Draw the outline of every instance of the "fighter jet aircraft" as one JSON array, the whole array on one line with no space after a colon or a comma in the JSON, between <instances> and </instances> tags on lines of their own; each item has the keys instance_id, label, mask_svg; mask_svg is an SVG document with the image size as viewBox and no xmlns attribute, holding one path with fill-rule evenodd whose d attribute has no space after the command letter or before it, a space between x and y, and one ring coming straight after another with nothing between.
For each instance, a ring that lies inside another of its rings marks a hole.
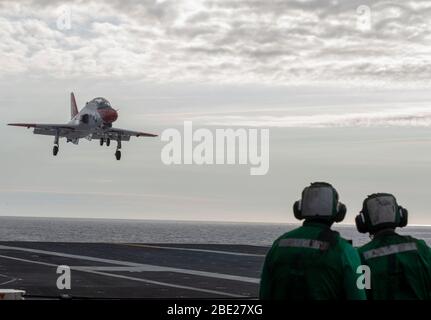
<instances>
[{"instance_id":1,"label":"fighter jet aircraft","mask_svg":"<svg viewBox=\"0 0 431 320\"><path fill-rule=\"evenodd\" d=\"M75 144L79 144L79 139L84 138L89 140L96 139L100 140L100 145L106 144L106 146L110 146L111 140L117 141L117 146L115 156L117 160L121 159L121 146L122 141L129 141L131 136L141 137L155 137L158 135L143 132L131 131L112 127L112 123L116 121L118 117L118 113L107 100L101 97L95 98L86 104L79 112L73 91L71 94L71 120L65 124L47 124L25 123L11 123L7 125L21 127L34 128L33 133L36 134L54 136L53 156L57 156L59 149L59 139L62 137L66 138L66 141Z\"/></svg>"}]
</instances>

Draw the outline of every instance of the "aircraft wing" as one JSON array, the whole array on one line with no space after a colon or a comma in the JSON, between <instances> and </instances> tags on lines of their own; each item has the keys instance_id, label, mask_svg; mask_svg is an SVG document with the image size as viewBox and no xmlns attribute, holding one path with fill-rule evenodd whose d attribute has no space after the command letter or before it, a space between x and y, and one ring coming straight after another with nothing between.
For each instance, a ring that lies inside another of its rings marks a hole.
<instances>
[{"instance_id":1,"label":"aircraft wing","mask_svg":"<svg viewBox=\"0 0 431 320\"><path fill-rule=\"evenodd\" d=\"M154 134L136 131L132 131L123 129L115 128L109 128L108 130L107 128L107 133L110 135L130 138L131 136L140 137L156 137L159 135Z\"/></svg>"},{"instance_id":2,"label":"aircraft wing","mask_svg":"<svg viewBox=\"0 0 431 320\"><path fill-rule=\"evenodd\" d=\"M61 136L76 130L76 126L65 124L46 124L26 123L11 123L7 125L14 126L30 128L34 128L34 134L52 135L56 135L57 133Z\"/></svg>"}]
</instances>

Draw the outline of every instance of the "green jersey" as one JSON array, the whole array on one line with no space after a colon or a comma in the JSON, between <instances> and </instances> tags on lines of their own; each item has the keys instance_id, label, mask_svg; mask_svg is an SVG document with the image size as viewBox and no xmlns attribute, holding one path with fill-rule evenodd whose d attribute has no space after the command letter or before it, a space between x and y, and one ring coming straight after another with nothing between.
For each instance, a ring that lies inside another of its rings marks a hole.
<instances>
[{"instance_id":1,"label":"green jersey","mask_svg":"<svg viewBox=\"0 0 431 320\"><path fill-rule=\"evenodd\" d=\"M373 300L414 299L431 299L431 253L430 249L423 240L419 240L412 237L399 235L392 231L384 232L377 236L370 242L358 249L363 263L370 267L371 275L371 289L367 291L368 298Z\"/></svg>"},{"instance_id":2,"label":"green jersey","mask_svg":"<svg viewBox=\"0 0 431 320\"><path fill-rule=\"evenodd\" d=\"M357 252L348 241L344 240L337 232L331 230L327 225L319 223L306 221L302 226L283 235L275 241L266 258L262 273L260 287L260 299L325 299L339 299L366 300L365 290L357 288L357 269L360 264L360 258Z\"/></svg>"}]
</instances>

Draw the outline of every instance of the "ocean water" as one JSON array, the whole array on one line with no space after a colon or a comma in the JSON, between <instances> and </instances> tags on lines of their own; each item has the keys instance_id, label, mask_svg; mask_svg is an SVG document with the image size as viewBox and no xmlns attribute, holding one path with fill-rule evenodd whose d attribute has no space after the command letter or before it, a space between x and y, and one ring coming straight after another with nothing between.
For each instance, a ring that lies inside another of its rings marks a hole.
<instances>
[{"instance_id":1,"label":"ocean water","mask_svg":"<svg viewBox=\"0 0 431 320\"><path fill-rule=\"evenodd\" d=\"M88 219L50 218L11 217L0 217L0 241L41 241L64 242L128 242L151 243L207 243L261 245L268 246L280 235L300 225L298 224L269 224L247 223L201 222L169 221L139 220ZM344 237L352 240L355 246L361 245L369 241L368 235L358 234L354 226L346 225L339 225L334 228ZM431 227L414 227L403 228L399 233L406 234L423 239L431 246Z\"/></svg>"}]
</instances>

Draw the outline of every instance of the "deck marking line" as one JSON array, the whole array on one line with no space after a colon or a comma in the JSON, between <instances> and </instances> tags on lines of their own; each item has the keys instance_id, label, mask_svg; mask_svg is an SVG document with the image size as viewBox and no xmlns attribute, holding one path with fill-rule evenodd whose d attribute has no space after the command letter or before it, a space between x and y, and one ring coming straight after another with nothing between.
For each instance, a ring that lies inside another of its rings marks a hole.
<instances>
[{"instance_id":1,"label":"deck marking line","mask_svg":"<svg viewBox=\"0 0 431 320\"><path fill-rule=\"evenodd\" d=\"M178 268L161 266L148 264L144 264L124 261L108 259L99 258L87 256L78 255L49 251L42 250L8 246L0 245L0 249L13 250L36 253L45 254L53 256L59 256L74 259L86 260L90 261L134 267L140 267L144 268L153 269L153 271L158 271L173 272L206 277L230 280L258 284L260 280L259 278L247 277L228 274L224 274L204 271L189 269Z\"/></svg>"},{"instance_id":2,"label":"deck marking line","mask_svg":"<svg viewBox=\"0 0 431 320\"><path fill-rule=\"evenodd\" d=\"M171 287L181 289L196 291L207 293L215 294L225 296L240 298L247 298L247 296L229 293L213 290L191 287L189 286L179 285L163 282L140 278L125 276L121 275L95 271L79 269L75 269L72 265L69 269L83 272L111 277L125 279L135 281L143 282L157 285ZM56 264L49 263L37 261L8 256L0 255L0 258L10 259L13 260L30 263L53 267L58 267L58 265Z\"/></svg>"},{"instance_id":3,"label":"deck marking line","mask_svg":"<svg viewBox=\"0 0 431 320\"><path fill-rule=\"evenodd\" d=\"M120 244L123 245L131 246L135 247L154 248L159 249L176 250L185 251L200 252L209 253L224 254L229 255L244 256L261 257L265 257L265 255L259 254L243 253L239 252L223 251L217 250L199 249L195 248L173 247L172 247L152 245L138 244L128 243L126 244Z\"/></svg>"},{"instance_id":4,"label":"deck marking line","mask_svg":"<svg viewBox=\"0 0 431 320\"><path fill-rule=\"evenodd\" d=\"M0 277L8 278L11 280L8 280L2 283L0 283L0 286L8 284L14 282L18 280L18 278L14 278L7 275L1 274L0 273Z\"/></svg>"}]
</instances>

